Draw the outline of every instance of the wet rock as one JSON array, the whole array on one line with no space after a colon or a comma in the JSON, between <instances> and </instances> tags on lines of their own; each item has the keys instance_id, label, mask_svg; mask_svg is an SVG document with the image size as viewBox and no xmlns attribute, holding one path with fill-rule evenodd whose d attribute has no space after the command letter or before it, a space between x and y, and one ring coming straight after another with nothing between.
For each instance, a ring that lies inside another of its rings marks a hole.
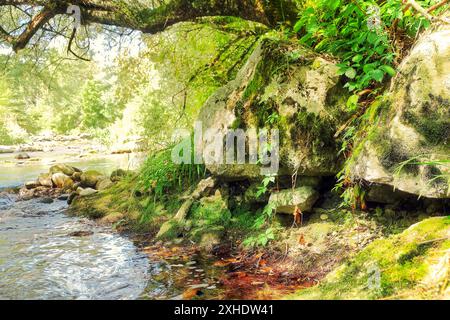
<instances>
[{"instance_id":1,"label":"wet rock","mask_svg":"<svg viewBox=\"0 0 450 320\"><path fill-rule=\"evenodd\" d=\"M25 201L30 200L34 198L34 193L35 189L31 189L31 190L24 187L19 190L19 200Z\"/></svg>"},{"instance_id":2,"label":"wet rock","mask_svg":"<svg viewBox=\"0 0 450 320\"><path fill-rule=\"evenodd\" d=\"M199 243L199 247L207 252L212 252L215 246L219 245L221 242L222 237L224 233L224 230L213 230L202 234L201 239Z\"/></svg>"},{"instance_id":3,"label":"wet rock","mask_svg":"<svg viewBox=\"0 0 450 320\"><path fill-rule=\"evenodd\" d=\"M81 186L84 187L95 188L97 183L101 180L106 178L105 177L105 176L99 172L94 170L90 170L83 173L82 172L81 179Z\"/></svg>"},{"instance_id":4,"label":"wet rock","mask_svg":"<svg viewBox=\"0 0 450 320\"><path fill-rule=\"evenodd\" d=\"M76 231L71 233L67 236L72 237L85 237L90 236L94 234L94 232L90 231Z\"/></svg>"},{"instance_id":5,"label":"wet rock","mask_svg":"<svg viewBox=\"0 0 450 320\"><path fill-rule=\"evenodd\" d=\"M51 204L55 201L51 198L44 198L40 200L40 203L47 204Z\"/></svg>"},{"instance_id":6,"label":"wet rock","mask_svg":"<svg viewBox=\"0 0 450 320\"><path fill-rule=\"evenodd\" d=\"M102 191L107 189L113 186L114 185L112 181L109 179L104 179L99 181L98 181L96 185L96 189L99 191Z\"/></svg>"},{"instance_id":7,"label":"wet rock","mask_svg":"<svg viewBox=\"0 0 450 320\"><path fill-rule=\"evenodd\" d=\"M68 205L71 205L75 199L78 195L78 193L76 192L72 192L69 196L67 200Z\"/></svg>"},{"instance_id":8,"label":"wet rock","mask_svg":"<svg viewBox=\"0 0 450 320\"><path fill-rule=\"evenodd\" d=\"M58 173L62 173L68 176L72 176L75 172L79 172L80 170L68 165L64 164L58 164L53 166L52 166L49 171L52 175Z\"/></svg>"},{"instance_id":9,"label":"wet rock","mask_svg":"<svg viewBox=\"0 0 450 320\"><path fill-rule=\"evenodd\" d=\"M41 174L38 178L39 184L43 186L51 188L52 187L53 187L52 175L49 173L45 174Z\"/></svg>"},{"instance_id":10,"label":"wet rock","mask_svg":"<svg viewBox=\"0 0 450 320\"><path fill-rule=\"evenodd\" d=\"M38 181L29 181L31 182L26 182L25 184L25 188L29 190L34 189L40 186L40 185Z\"/></svg>"},{"instance_id":11,"label":"wet rock","mask_svg":"<svg viewBox=\"0 0 450 320\"><path fill-rule=\"evenodd\" d=\"M20 160L26 160L32 158L26 153L20 153L16 155L15 158L15 159Z\"/></svg>"},{"instance_id":12,"label":"wet rock","mask_svg":"<svg viewBox=\"0 0 450 320\"><path fill-rule=\"evenodd\" d=\"M58 188L67 190L72 188L74 184L74 181L68 176L62 173L56 173L52 175L52 181L54 185Z\"/></svg>"},{"instance_id":13,"label":"wet rock","mask_svg":"<svg viewBox=\"0 0 450 320\"><path fill-rule=\"evenodd\" d=\"M306 212L310 211L318 199L319 198L319 194L314 188L310 187L301 187L293 190L284 190L276 193L272 193L269 200L269 204L274 207L277 213L293 214L297 206L302 212Z\"/></svg>"},{"instance_id":14,"label":"wet rock","mask_svg":"<svg viewBox=\"0 0 450 320\"><path fill-rule=\"evenodd\" d=\"M62 194L64 195L60 195L58 198L58 200L63 201L67 201L69 199L70 195L66 194Z\"/></svg>"},{"instance_id":15,"label":"wet rock","mask_svg":"<svg viewBox=\"0 0 450 320\"><path fill-rule=\"evenodd\" d=\"M81 197L85 197L98 193L98 191L94 189L90 188L84 188L86 189L80 188L77 189L77 194Z\"/></svg>"},{"instance_id":16,"label":"wet rock","mask_svg":"<svg viewBox=\"0 0 450 320\"><path fill-rule=\"evenodd\" d=\"M77 182L81 182L81 178L82 174L81 172L76 172L72 175L72 179Z\"/></svg>"}]
</instances>

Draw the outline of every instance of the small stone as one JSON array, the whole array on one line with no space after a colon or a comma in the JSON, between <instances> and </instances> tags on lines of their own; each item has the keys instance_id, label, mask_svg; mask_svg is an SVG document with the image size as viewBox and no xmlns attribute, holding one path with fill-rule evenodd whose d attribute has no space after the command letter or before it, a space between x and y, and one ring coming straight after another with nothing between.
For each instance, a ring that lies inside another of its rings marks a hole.
<instances>
[{"instance_id":1,"label":"small stone","mask_svg":"<svg viewBox=\"0 0 450 320\"><path fill-rule=\"evenodd\" d=\"M35 181L32 181L25 183L25 188L28 190L34 189L40 186L39 182Z\"/></svg>"},{"instance_id":2,"label":"small stone","mask_svg":"<svg viewBox=\"0 0 450 320\"><path fill-rule=\"evenodd\" d=\"M40 203L47 204L51 204L55 201L51 198L44 198L40 200Z\"/></svg>"},{"instance_id":3,"label":"small stone","mask_svg":"<svg viewBox=\"0 0 450 320\"><path fill-rule=\"evenodd\" d=\"M94 189L90 188L82 189L84 188L78 188L77 191L78 195L82 197L85 197L90 196L94 194L98 193L98 191Z\"/></svg>"},{"instance_id":4,"label":"small stone","mask_svg":"<svg viewBox=\"0 0 450 320\"><path fill-rule=\"evenodd\" d=\"M92 231L77 231L70 233L69 236L72 237L83 237L90 236L94 234Z\"/></svg>"},{"instance_id":5,"label":"small stone","mask_svg":"<svg viewBox=\"0 0 450 320\"><path fill-rule=\"evenodd\" d=\"M26 160L32 158L26 153L20 153L14 157L16 158L14 159L21 160Z\"/></svg>"},{"instance_id":6,"label":"small stone","mask_svg":"<svg viewBox=\"0 0 450 320\"><path fill-rule=\"evenodd\" d=\"M322 214L321 216L320 214L320 219L323 221L328 220L328 218L329 218L327 214Z\"/></svg>"}]
</instances>

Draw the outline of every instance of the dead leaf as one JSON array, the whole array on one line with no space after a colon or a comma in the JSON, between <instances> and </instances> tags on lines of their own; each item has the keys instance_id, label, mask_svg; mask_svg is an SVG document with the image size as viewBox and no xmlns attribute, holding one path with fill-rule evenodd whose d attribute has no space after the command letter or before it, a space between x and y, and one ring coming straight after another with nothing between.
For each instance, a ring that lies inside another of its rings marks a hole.
<instances>
[{"instance_id":1,"label":"dead leaf","mask_svg":"<svg viewBox=\"0 0 450 320\"><path fill-rule=\"evenodd\" d=\"M302 233L299 237L299 240L298 241L300 245L306 245L306 241L304 236Z\"/></svg>"}]
</instances>

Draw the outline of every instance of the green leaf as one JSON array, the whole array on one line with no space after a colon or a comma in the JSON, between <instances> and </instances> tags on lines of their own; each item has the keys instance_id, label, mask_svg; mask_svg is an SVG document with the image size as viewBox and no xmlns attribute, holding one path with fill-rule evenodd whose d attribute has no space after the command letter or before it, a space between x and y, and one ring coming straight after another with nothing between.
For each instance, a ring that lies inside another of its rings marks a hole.
<instances>
[{"instance_id":1,"label":"green leaf","mask_svg":"<svg viewBox=\"0 0 450 320\"><path fill-rule=\"evenodd\" d=\"M375 44L379 38L378 34L373 32L370 32L367 37L367 41L371 44Z\"/></svg>"},{"instance_id":2,"label":"green leaf","mask_svg":"<svg viewBox=\"0 0 450 320\"><path fill-rule=\"evenodd\" d=\"M396 75L396 73L395 69L390 66L386 65L384 65L379 68L381 69L392 77Z\"/></svg>"},{"instance_id":3,"label":"green leaf","mask_svg":"<svg viewBox=\"0 0 450 320\"><path fill-rule=\"evenodd\" d=\"M363 58L363 55L362 54L358 54L354 56L352 60L352 61L356 63L360 62Z\"/></svg>"},{"instance_id":4,"label":"green leaf","mask_svg":"<svg viewBox=\"0 0 450 320\"><path fill-rule=\"evenodd\" d=\"M346 105L347 105L348 110L351 111L351 112L356 110L358 106L359 96L357 95L352 95L348 100Z\"/></svg>"},{"instance_id":5,"label":"green leaf","mask_svg":"<svg viewBox=\"0 0 450 320\"><path fill-rule=\"evenodd\" d=\"M348 77L350 79L354 79L356 76L356 70L353 68L348 68L345 73L346 77Z\"/></svg>"},{"instance_id":6,"label":"green leaf","mask_svg":"<svg viewBox=\"0 0 450 320\"><path fill-rule=\"evenodd\" d=\"M383 70L378 69L371 72L371 77L375 80L379 82L382 82L383 79L385 74Z\"/></svg>"}]
</instances>

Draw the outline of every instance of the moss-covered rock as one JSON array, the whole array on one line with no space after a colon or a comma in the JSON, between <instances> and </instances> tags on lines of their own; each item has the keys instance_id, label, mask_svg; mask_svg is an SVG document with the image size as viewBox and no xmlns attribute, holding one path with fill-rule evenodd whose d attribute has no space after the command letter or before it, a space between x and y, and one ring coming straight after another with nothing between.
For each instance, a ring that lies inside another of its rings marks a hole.
<instances>
[{"instance_id":1,"label":"moss-covered rock","mask_svg":"<svg viewBox=\"0 0 450 320\"><path fill-rule=\"evenodd\" d=\"M98 182L105 179L105 176L101 173L97 171L93 170L91 170L84 172L81 176L81 184L84 188L85 187L95 188Z\"/></svg>"},{"instance_id":2,"label":"moss-covered rock","mask_svg":"<svg viewBox=\"0 0 450 320\"><path fill-rule=\"evenodd\" d=\"M57 164L53 166L52 166L49 171L52 175L56 173L62 173L68 176L72 176L75 172L80 172L80 170L74 167L64 164Z\"/></svg>"},{"instance_id":3,"label":"moss-covered rock","mask_svg":"<svg viewBox=\"0 0 450 320\"><path fill-rule=\"evenodd\" d=\"M347 99L347 93L340 83L336 65L332 62L293 42L267 36L262 39L244 67L240 71L236 79L220 89L208 99L200 112L199 119L202 123L204 130L209 129L212 136L218 134L224 137L230 129L267 128L280 129L280 141L281 175L290 175L297 171L303 175L316 176L335 175L342 166L342 159L338 156L339 144L334 138L335 131L351 116L345 111L345 103ZM228 180L257 179L260 175L259 165L219 165L208 165L208 169L214 174Z\"/></svg>"},{"instance_id":4,"label":"moss-covered rock","mask_svg":"<svg viewBox=\"0 0 450 320\"><path fill-rule=\"evenodd\" d=\"M450 43L448 39L450 35L450 29L448 25L423 36L400 66L398 75L394 78L390 89L381 102L382 112L378 122L374 123L368 135L355 149L355 158L349 172L354 180L364 180L371 183L391 186L398 190L419 196L434 198L450 198L450 167L449 163L450 147Z\"/></svg>"},{"instance_id":5,"label":"moss-covered rock","mask_svg":"<svg viewBox=\"0 0 450 320\"><path fill-rule=\"evenodd\" d=\"M319 199L319 194L314 188L307 186L293 189L284 190L274 193L270 196L269 203L276 211L278 213L294 214L296 208L300 209L302 212L306 212L310 211L315 203Z\"/></svg>"},{"instance_id":6,"label":"moss-covered rock","mask_svg":"<svg viewBox=\"0 0 450 320\"><path fill-rule=\"evenodd\" d=\"M377 299L381 298L404 299L437 298L448 299L450 295L449 281L450 237L450 216L427 219L410 227L402 233L385 239L376 240L329 275L321 284L316 287L302 290L291 296L292 299Z\"/></svg>"}]
</instances>

